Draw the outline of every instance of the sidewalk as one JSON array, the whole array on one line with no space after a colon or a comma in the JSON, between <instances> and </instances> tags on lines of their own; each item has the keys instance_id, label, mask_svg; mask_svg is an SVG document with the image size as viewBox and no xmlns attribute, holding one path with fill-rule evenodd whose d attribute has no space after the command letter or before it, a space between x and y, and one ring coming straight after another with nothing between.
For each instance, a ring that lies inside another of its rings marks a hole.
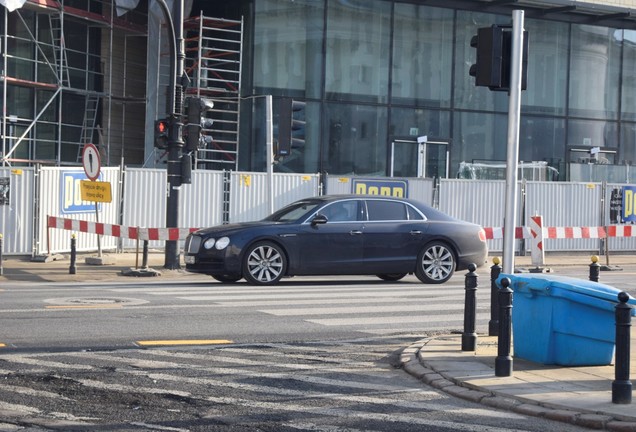
<instances>
[{"instance_id":1,"label":"sidewalk","mask_svg":"<svg viewBox=\"0 0 636 432\"><path fill-rule=\"evenodd\" d=\"M615 365L601 366L569 367L539 364L513 357L513 372L511 377L495 377L495 361L497 354L498 338L494 336L478 335L476 352L462 351L461 335L445 335L421 340L406 348L402 353L401 362L405 370L425 383L452 395L496 408L573 424L592 429L621 432L636 431L636 396L631 404L612 404L612 383L615 378ZM570 273L580 278L588 278L589 256L546 256L546 263L557 273ZM636 256L625 255L610 257L610 266L620 266L623 274L636 274ZM632 326L630 380L636 380L636 332ZM515 267L532 268L529 257L515 257ZM606 265L606 257L600 257L599 264ZM607 276L607 272L601 272L601 282Z\"/></svg>"}]
</instances>

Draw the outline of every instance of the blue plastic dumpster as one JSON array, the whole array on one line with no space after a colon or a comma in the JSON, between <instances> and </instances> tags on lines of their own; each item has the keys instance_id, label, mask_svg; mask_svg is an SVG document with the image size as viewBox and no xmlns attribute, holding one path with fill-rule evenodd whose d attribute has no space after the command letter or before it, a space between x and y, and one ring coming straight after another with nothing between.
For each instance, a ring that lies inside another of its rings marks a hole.
<instances>
[{"instance_id":1,"label":"blue plastic dumpster","mask_svg":"<svg viewBox=\"0 0 636 432\"><path fill-rule=\"evenodd\" d=\"M512 315L514 351L515 357L545 364L554 364L567 366L608 365L612 361L615 343L615 307L618 302L617 295L621 291L611 286L569 277L539 274L518 274L512 275L502 274L498 281L507 276L511 281L510 288L514 291ZM629 303L636 304L636 299L630 298Z\"/></svg>"}]
</instances>

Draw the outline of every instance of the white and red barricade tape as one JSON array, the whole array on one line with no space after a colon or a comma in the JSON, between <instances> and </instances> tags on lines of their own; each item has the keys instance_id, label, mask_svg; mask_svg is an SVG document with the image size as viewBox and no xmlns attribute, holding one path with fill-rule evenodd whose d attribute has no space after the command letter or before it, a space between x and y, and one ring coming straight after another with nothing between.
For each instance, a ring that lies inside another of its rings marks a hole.
<instances>
[{"instance_id":1,"label":"white and red barricade tape","mask_svg":"<svg viewBox=\"0 0 636 432\"><path fill-rule=\"evenodd\" d=\"M120 225L95 222L48 216L47 221L47 227L102 235L106 235L115 237L142 240L181 240L186 238L188 234L197 230L199 228L151 228L129 227Z\"/></svg>"}]
</instances>

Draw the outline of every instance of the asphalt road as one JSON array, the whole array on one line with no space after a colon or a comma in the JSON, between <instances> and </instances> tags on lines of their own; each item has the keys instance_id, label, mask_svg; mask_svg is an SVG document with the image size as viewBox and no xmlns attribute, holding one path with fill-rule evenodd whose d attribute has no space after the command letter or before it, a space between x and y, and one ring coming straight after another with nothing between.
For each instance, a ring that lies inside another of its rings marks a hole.
<instances>
[{"instance_id":1,"label":"asphalt road","mask_svg":"<svg viewBox=\"0 0 636 432\"><path fill-rule=\"evenodd\" d=\"M442 286L424 286L412 277L397 283L386 283L373 278L290 279L270 288L187 281L129 280L122 282L74 284L62 283L2 284L0 316L0 341L7 345L0 350L0 431L26 430L155 431L397 431L581 431L578 427L505 412L460 400L434 390L397 368L400 349L430 334L460 331L463 324L463 275L458 275ZM478 332L486 332L489 318L489 287L484 279L478 293ZM631 290L634 274L617 272L609 277Z\"/></svg>"}]
</instances>

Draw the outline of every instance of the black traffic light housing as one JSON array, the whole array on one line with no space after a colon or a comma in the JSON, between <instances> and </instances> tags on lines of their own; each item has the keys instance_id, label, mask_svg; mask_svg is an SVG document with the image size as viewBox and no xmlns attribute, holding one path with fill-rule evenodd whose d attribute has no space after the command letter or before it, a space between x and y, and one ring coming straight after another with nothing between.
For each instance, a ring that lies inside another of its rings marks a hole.
<instances>
[{"instance_id":1,"label":"black traffic light housing","mask_svg":"<svg viewBox=\"0 0 636 432\"><path fill-rule=\"evenodd\" d=\"M469 75L475 77L475 86L484 86L494 91L510 91L510 82L512 47L512 32L510 26L503 26L491 25L493 26L478 29L478 34L472 37L470 43L471 47L476 48L476 63L470 66ZM522 76L521 89L525 90L527 86L528 40L528 32L524 31L522 59Z\"/></svg>"},{"instance_id":2,"label":"black traffic light housing","mask_svg":"<svg viewBox=\"0 0 636 432\"><path fill-rule=\"evenodd\" d=\"M203 130L211 128L213 123L212 119L206 117L206 113L212 109L214 105L212 101L193 96L186 99L186 106L187 124L185 128L185 145L186 151L191 152L198 150L204 144L209 144L212 140L211 136L202 134Z\"/></svg>"},{"instance_id":3,"label":"black traffic light housing","mask_svg":"<svg viewBox=\"0 0 636 432\"><path fill-rule=\"evenodd\" d=\"M276 150L276 157L290 156L292 148L299 148L304 146L305 142L305 128L306 124L305 119L305 111L306 103L301 101L294 100L290 98L282 98L279 102L278 143Z\"/></svg>"},{"instance_id":4,"label":"black traffic light housing","mask_svg":"<svg viewBox=\"0 0 636 432\"><path fill-rule=\"evenodd\" d=\"M154 130L154 144L156 148L163 149L167 149L169 145L170 137L170 123L169 119L160 119L155 121Z\"/></svg>"}]
</instances>

